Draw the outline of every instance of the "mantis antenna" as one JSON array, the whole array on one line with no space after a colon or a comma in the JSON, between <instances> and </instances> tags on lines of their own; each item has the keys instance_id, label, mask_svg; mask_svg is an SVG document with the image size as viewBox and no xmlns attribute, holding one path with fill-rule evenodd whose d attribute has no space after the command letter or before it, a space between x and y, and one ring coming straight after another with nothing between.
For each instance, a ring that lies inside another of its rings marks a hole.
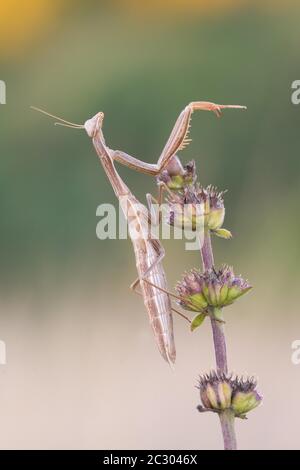
<instances>
[{"instance_id":1,"label":"mantis antenna","mask_svg":"<svg viewBox=\"0 0 300 470\"><path fill-rule=\"evenodd\" d=\"M65 127L69 127L77 129L82 129L85 127L82 125L73 123L65 120L46 111L41 109L34 106L30 106L30 108L34 110L44 114L58 120L60 122L55 122L55 125L60 125Z\"/></svg>"}]
</instances>

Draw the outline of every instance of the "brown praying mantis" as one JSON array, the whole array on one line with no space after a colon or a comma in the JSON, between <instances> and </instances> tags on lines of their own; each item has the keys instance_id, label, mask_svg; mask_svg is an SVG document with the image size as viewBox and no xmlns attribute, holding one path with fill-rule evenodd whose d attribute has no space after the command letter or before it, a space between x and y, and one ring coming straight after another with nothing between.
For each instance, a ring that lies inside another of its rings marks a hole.
<instances>
[{"instance_id":1,"label":"brown praying mantis","mask_svg":"<svg viewBox=\"0 0 300 470\"><path fill-rule=\"evenodd\" d=\"M177 167L179 171L183 171L176 153L186 147L190 141L188 137L192 113L196 110L213 111L219 118L223 109L228 108L246 109L244 106L234 105L220 105L204 101L189 103L180 114L175 124L168 140L156 164L147 163L118 150L112 150L106 145L102 130L104 115L103 111L98 113L82 125L67 121L38 108L31 107L58 120L56 124L77 129L85 129L92 142L106 174L119 201L128 223L130 222L129 234L132 241L135 254L138 279L132 283L131 288L135 290L139 283L145 305L154 334L158 348L163 358L171 365L175 362L176 354L173 326L172 310L187 319L183 314L172 308L170 296L180 300L178 296L168 292L166 277L162 263L165 253L164 249L159 240L149 233L145 234L145 229L149 224L151 210L152 196L147 194L149 210L136 199L117 172L114 164L114 160L140 172L155 176L160 175L162 171L171 166ZM158 201L161 202L161 190Z\"/></svg>"}]
</instances>

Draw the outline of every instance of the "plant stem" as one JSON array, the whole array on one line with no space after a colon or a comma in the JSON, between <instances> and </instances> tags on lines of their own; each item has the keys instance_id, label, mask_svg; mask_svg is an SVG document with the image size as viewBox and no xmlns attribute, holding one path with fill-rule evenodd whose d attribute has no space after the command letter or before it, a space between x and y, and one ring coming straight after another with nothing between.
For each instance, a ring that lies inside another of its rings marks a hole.
<instances>
[{"instance_id":1,"label":"plant stem","mask_svg":"<svg viewBox=\"0 0 300 470\"><path fill-rule=\"evenodd\" d=\"M228 373L227 360L226 343L223 323L211 317L211 322L213 334L214 345L216 360L217 369L223 372ZM207 229L205 229L203 238L201 246L201 253L203 265L203 269L206 270L212 269L214 266L214 260L211 241L210 231ZM221 310L219 308L217 313L220 320L222 320L221 314Z\"/></svg>"},{"instance_id":2,"label":"plant stem","mask_svg":"<svg viewBox=\"0 0 300 470\"><path fill-rule=\"evenodd\" d=\"M224 331L224 325L222 321L221 309L214 309L214 312L219 319L211 318L211 323L213 335L214 346L217 370L226 373L228 372L227 360L226 341ZM219 414L223 437L225 450L236 450L236 439L234 425L234 416L231 410L226 410ZM210 233L209 229L205 229L203 239L200 238L201 254L203 266L203 270L213 269L214 265L214 260Z\"/></svg>"},{"instance_id":3,"label":"plant stem","mask_svg":"<svg viewBox=\"0 0 300 470\"><path fill-rule=\"evenodd\" d=\"M217 320L211 317L211 324L212 328L214 345L216 362L217 369L225 373L228 373L227 360L226 341L224 331L224 324ZM219 316L218 318L220 318L220 314Z\"/></svg>"},{"instance_id":4,"label":"plant stem","mask_svg":"<svg viewBox=\"0 0 300 470\"><path fill-rule=\"evenodd\" d=\"M214 260L211 241L210 230L205 228L203 238L201 236L200 241L200 245L202 260L203 265L203 269L204 271L213 268L214 264Z\"/></svg>"},{"instance_id":5,"label":"plant stem","mask_svg":"<svg viewBox=\"0 0 300 470\"><path fill-rule=\"evenodd\" d=\"M224 443L224 450L235 450L237 449L237 445L234 424L234 418L235 420L234 413L229 409L227 409L220 413L219 415L222 431Z\"/></svg>"}]
</instances>

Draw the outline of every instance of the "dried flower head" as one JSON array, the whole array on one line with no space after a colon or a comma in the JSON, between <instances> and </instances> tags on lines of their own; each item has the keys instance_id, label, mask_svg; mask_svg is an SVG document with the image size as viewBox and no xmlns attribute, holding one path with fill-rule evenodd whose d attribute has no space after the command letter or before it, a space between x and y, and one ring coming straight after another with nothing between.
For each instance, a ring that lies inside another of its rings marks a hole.
<instances>
[{"instance_id":1,"label":"dried flower head","mask_svg":"<svg viewBox=\"0 0 300 470\"><path fill-rule=\"evenodd\" d=\"M185 188L180 193L169 196L167 200L169 205L168 218L168 223L177 227L194 231L200 230L206 227L213 231L218 231L224 222L225 212L224 202L223 198L224 192L218 192L215 187L210 186L204 188L196 184Z\"/></svg>"},{"instance_id":2,"label":"dried flower head","mask_svg":"<svg viewBox=\"0 0 300 470\"><path fill-rule=\"evenodd\" d=\"M224 264L217 272L215 269L206 270L203 274L200 270L194 269L189 272L185 273L181 281L177 283L176 290L181 299L180 303L183 308L198 312L202 312L209 307L214 307L221 308L231 304L239 297L249 291L251 287L247 281L240 276L235 276L232 268Z\"/></svg>"},{"instance_id":3,"label":"dried flower head","mask_svg":"<svg viewBox=\"0 0 300 470\"><path fill-rule=\"evenodd\" d=\"M162 182L167 185L170 190L181 190L188 186L192 185L195 181L197 177L196 174L196 170L195 161L191 161L184 166L181 163L177 155L174 155L171 159L167 166L160 174L157 178L157 182L158 184Z\"/></svg>"},{"instance_id":4,"label":"dried flower head","mask_svg":"<svg viewBox=\"0 0 300 470\"><path fill-rule=\"evenodd\" d=\"M231 375L220 372L213 371L200 377L199 384L200 395L203 406L198 407L199 411L208 411L210 410L219 412L227 409L231 409L236 417L244 418L247 413L258 406L262 402L262 397L256 390L257 382L253 377L249 378L245 378Z\"/></svg>"}]
</instances>

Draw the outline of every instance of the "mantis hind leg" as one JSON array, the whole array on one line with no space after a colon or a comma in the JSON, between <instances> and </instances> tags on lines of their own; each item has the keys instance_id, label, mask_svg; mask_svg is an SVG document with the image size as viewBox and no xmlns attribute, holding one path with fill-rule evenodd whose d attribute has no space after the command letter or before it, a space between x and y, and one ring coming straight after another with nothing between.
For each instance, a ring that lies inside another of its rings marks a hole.
<instances>
[{"instance_id":1,"label":"mantis hind leg","mask_svg":"<svg viewBox=\"0 0 300 470\"><path fill-rule=\"evenodd\" d=\"M146 270L141 279L139 277L137 278L131 283L130 288L132 290L136 293L141 294L136 291L137 286L140 284L141 280L145 282L151 283L149 282L151 281L147 281L146 278L155 267L155 266L161 262L165 255L165 251L163 247L160 244L160 251L159 251L157 259L153 262L151 266Z\"/></svg>"},{"instance_id":2,"label":"mantis hind leg","mask_svg":"<svg viewBox=\"0 0 300 470\"><path fill-rule=\"evenodd\" d=\"M151 282L146 279L144 279L142 280L155 288L160 291L165 293L171 297L175 298L177 300L181 300L181 298L175 294ZM184 314L173 307L171 307L171 310L175 313L183 318L190 323L191 323L191 320L185 315Z\"/></svg>"},{"instance_id":3,"label":"mantis hind leg","mask_svg":"<svg viewBox=\"0 0 300 470\"><path fill-rule=\"evenodd\" d=\"M165 183L160 183L158 186L158 196L156 199L153 195L149 193L146 194L147 203L151 217L151 224L153 220L153 222L155 226L160 225L162 220L161 215L161 207L163 198L164 184ZM154 204L158 206L158 214L156 211L154 207Z\"/></svg>"},{"instance_id":4,"label":"mantis hind leg","mask_svg":"<svg viewBox=\"0 0 300 470\"><path fill-rule=\"evenodd\" d=\"M155 225L161 223L160 216L157 220L157 215L154 210L153 203L158 204L159 208L161 206L162 196L162 191L159 191L158 199L154 198L152 194L148 193L146 196L147 202L151 216L151 224L154 218ZM163 259L165 255L165 251L163 247L158 240L152 240L155 245L156 249L158 255L156 259L152 264L145 272L142 277L143 281L149 274ZM130 288L131 290L139 295L142 295L142 293L137 291L137 287L140 283L141 279L138 277L131 283Z\"/></svg>"},{"instance_id":5,"label":"mantis hind leg","mask_svg":"<svg viewBox=\"0 0 300 470\"><path fill-rule=\"evenodd\" d=\"M163 198L165 191L170 196L173 198L177 198L176 193L172 192L167 185L163 182L159 182L158 185L158 195L156 199L152 194L148 193L147 193L146 197L149 210L149 211L151 215L151 222L153 221L155 225L160 225L162 222L162 213L165 208L162 204L163 202ZM158 207L158 217L153 205L153 203L157 205Z\"/></svg>"},{"instance_id":6,"label":"mantis hind leg","mask_svg":"<svg viewBox=\"0 0 300 470\"><path fill-rule=\"evenodd\" d=\"M131 290L138 295L142 296L142 293L138 291L137 292L137 288L140 283L140 279L138 278L136 279L131 283L129 289L130 287L130 291Z\"/></svg>"},{"instance_id":7,"label":"mantis hind leg","mask_svg":"<svg viewBox=\"0 0 300 470\"><path fill-rule=\"evenodd\" d=\"M177 300L181 298L177 296L171 292L156 285L145 279L143 279L143 281L149 284L172 297L176 298ZM130 285L130 289L135 293L140 296L144 295L141 292L137 291L137 288L140 283L140 279L138 278ZM184 319L189 323L191 323L191 320L185 315L181 312L176 309L172 306L171 309L172 311Z\"/></svg>"}]
</instances>

